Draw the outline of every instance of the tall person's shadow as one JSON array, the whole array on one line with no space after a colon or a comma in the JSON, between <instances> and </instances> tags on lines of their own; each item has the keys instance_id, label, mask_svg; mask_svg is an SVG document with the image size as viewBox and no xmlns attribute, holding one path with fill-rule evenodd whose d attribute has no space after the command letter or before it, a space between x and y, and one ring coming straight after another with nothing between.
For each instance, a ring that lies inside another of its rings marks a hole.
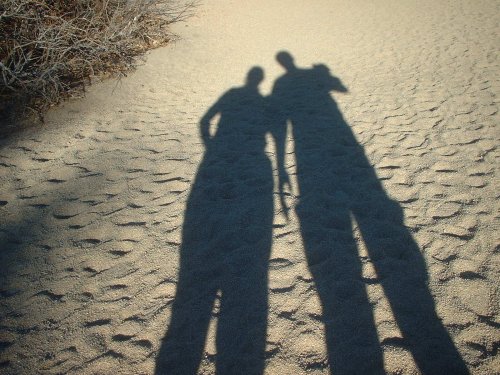
<instances>
[{"instance_id":1,"label":"tall person's shadow","mask_svg":"<svg viewBox=\"0 0 500 375\"><path fill-rule=\"evenodd\" d=\"M279 127L291 126L295 150L297 182L300 195L296 209L308 264L316 285L322 305L329 363L332 374L385 374L381 347L378 338L371 305L367 295L365 282L362 277L362 267L354 235L352 221L356 222L378 277L376 281L382 286L404 339L397 344L409 350L422 374L468 374L467 368L435 311L435 305L427 285L427 274L425 262L416 243L404 224L402 209L399 204L388 197L367 158L330 94L331 91L346 92L347 90L338 78L332 76L326 66L318 65L308 69L297 68L290 53L280 52L276 58L287 72L275 82L271 98L274 108L273 122ZM287 181L283 166L280 166L280 190ZM278 143L278 160L282 160L284 152L283 144Z\"/></svg>"},{"instance_id":2,"label":"tall person's shadow","mask_svg":"<svg viewBox=\"0 0 500 375\"><path fill-rule=\"evenodd\" d=\"M256 67L249 71L245 85L228 91L209 109L200 122L201 137L204 142L206 150L195 179L187 204L182 234L179 279L170 323L156 362L156 374L196 374L201 361L208 328L216 300L220 297L220 307L217 316L216 349L216 370L219 375L248 374L263 374L268 302L267 267L271 248L273 211L273 179L270 161L265 153L266 136L269 132L265 118L265 100L257 89L263 78L263 69ZM211 136L210 123L219 114L220 118L215 134Z\"/></svg>"}]
</instances>

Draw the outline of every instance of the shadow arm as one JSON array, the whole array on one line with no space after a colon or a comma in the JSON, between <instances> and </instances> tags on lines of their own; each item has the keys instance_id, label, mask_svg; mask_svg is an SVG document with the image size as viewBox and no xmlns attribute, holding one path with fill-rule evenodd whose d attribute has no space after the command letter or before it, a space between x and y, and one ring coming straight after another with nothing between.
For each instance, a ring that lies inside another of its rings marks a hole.
<instances>
[{"instance_id":1,"label":"shadow arm","mask_svg":"<svg viewBox=\"0 0 500 375\"><path fill-rule=\"evenodd\" d=\"M211 138L210 133L210 122L217 114L221 112L221 98L215 103L210 107L200 120L200 136L206 148L210 142Z\"/></svg>"},{"instance_id":2,"label":"shadow arm","mask_svg":"<svg viewBox=\"0 0 500 375\"><path fill-rule=\"evenodd\" d=\"M279 107L271 104L269 109L272 113L272 119L271 134L275 144L276 150L276 159L278 172L279 186L278 185L279 191L280 202L285 215L288 221L288 214L289 210L284 199L284 189L286 184L290 189L290 183L288 174L285 168L286 139L287 135L287 117Z\"/></svg>"}]
</instances>

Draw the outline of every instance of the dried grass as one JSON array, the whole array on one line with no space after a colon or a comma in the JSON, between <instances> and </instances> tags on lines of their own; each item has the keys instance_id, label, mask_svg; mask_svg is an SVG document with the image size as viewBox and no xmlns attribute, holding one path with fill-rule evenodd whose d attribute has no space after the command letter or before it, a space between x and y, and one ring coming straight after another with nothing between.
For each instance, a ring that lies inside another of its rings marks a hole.
<instances>
[{"instance_id":1,"label":"dried grass","mask_svg":"<svg viewBox=\"0 0 500 375\"><path fill-rule=\"evenodd\" d=\"M164 44L170 40L171 36L167 31L167 26L174 22L183 20L190 15L197 1L157 0L0 0L0 122L27 116L27 111L41 116L48 107L57 103L63 99L82 93L92 77L105 74L120 75L135 67L138 57L147 50Z\"/></svg>"}]
</instances>

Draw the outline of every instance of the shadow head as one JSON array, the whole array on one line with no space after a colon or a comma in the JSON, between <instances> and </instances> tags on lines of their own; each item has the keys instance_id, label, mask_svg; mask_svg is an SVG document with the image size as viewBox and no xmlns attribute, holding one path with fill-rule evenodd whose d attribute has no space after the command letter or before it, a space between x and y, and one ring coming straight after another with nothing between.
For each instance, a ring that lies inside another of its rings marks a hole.
<instances>
[{"instance_id":1,"label":"shadow head","mask_svg":"<svg viewBox=\"0 0 500 375\"><path fill-rule=\"evenodd\" d=\"M261 67L255 66L257 67L252 67L247 74L246 81L246 86L257 88L259 84L263 81L264 77L264 71Z\"/></svg>"},{"instance_id":2,"label":"shadow head","mask_svg":"<svg viewBox=\"0 0 500 375\"><path fill-rule=\"evenodd\" d=\"M285 68L285 70L289 71L295 69L295 65L293 56L288 52L286 51L281 51L277 53L276 58L279 64Z\"/></svg>"}]
</instances>

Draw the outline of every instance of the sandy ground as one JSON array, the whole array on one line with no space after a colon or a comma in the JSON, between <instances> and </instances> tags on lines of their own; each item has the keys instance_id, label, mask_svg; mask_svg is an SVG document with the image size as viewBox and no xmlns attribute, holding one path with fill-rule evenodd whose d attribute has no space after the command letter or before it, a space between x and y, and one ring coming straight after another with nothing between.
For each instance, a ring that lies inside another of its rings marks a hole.
<instances>
[{"instance_id":1,"label":"sandy ground","mask_svg":"<svg viewBox=\"0 0 500 375\"><path fill-rule=\"evenodd\" d=\"M11 374L192 374L263 374L494 374L500 371L498 174L499 4L496 0L461 1L213 0L199 7L196 17L174 27L181 39L168 47L151 52L143 66L119 83L109 81L93 86L85 98L52 109L43 128L29 130L0 142L0 296L0 373ZM278 51L288 51L296 65L276 61ZM264 70L262 83L256 68L245 85L246 74L256 65Z\"/></svg>"}]
</instances>

